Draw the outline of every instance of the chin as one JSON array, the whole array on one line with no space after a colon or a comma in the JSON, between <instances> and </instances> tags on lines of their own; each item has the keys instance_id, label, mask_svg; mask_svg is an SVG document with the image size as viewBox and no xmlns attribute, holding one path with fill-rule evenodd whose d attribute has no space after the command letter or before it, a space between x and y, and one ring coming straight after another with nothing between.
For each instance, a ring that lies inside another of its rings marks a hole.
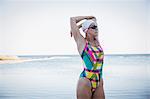
<instances>
[{"instance_id":1,"label":"chin","mask_svg":"<svg viewBox=\"0 0 150 99\"><path fill-rule=\"evenodd\" d=\"M99 35L94 35L95 37Z\"/></svg>"},{"instance_id":2,"label":"chin","mask_svg":"<svg viewBox=\"0 0 150 99\"><path fill-rule=\"evenodd\" d=\"M98 36L98 32L97 34L96 32L94 36Z\"/></svg>"},{"instance_id":3,"label":"chin","mask_svg":"<svg viewBox=\"0 0 150 99\"><path fill-rule=\"evenodd\" d=\"M99 35L93 35L93 37L97 37Z\"/></svg>"}]
</instances>

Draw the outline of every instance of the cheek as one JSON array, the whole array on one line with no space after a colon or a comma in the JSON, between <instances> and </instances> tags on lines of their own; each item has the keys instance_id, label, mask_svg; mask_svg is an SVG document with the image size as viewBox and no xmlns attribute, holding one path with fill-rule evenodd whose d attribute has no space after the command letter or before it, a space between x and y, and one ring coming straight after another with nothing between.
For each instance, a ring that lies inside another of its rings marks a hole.
<instances>
[{"instance_id":1,"label":"cheek","mask_svg":"<svg viewBox=\"0 0 150 99\"><path fill-rule=\"evenodd\" d=\"M89 34L94 35L95 34L95 30L93 29L89 29L88 32Z\"/></svg>"},{"instance_id":2,"label":"cheek","mask_svg":"<svg viewBox=\"0 0 150 99\"><path fill-rule=\"evenodd\" d=\"M91 34L95 34L95 30L93 29L91 29Z\"/></svg>"},{"instance_id":3,"label":"cheek","mask_svg":"<svg viewBox=\"0 0 150 99\"><path fill-rule=\"evenodd\" d=\"M87 33L90 34L91 34L92 30L91 32L91 29L88 29Z\"/></svg>"},{"instance_id":4,"label":"cheek","mask_svg":"<svg viewBox=\"0 0 150 99\"><path fill-rule=\"evenodd\" d=\"M89 31L92 35L94 31L93 29L89 29Z\"/></svg>"}]
</instances>

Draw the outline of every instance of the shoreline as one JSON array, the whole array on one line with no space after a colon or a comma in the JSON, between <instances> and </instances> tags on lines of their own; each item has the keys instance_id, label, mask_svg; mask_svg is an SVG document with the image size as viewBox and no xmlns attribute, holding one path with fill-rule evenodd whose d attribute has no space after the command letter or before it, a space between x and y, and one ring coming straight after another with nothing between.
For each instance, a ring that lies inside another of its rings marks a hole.
<instances>
[{"instance_id":1,"label":"shoreline","mask_svg":"<svg viewBox=\"0 0 150 99\"><path fill-rule=\"evenodd\" d=\"M4 55L0 55L0 64L8 64L17 63L21 63L27 61L29 61L29 59L23 59L18 57L18 56Z\"/></svg>"}]
</instances>

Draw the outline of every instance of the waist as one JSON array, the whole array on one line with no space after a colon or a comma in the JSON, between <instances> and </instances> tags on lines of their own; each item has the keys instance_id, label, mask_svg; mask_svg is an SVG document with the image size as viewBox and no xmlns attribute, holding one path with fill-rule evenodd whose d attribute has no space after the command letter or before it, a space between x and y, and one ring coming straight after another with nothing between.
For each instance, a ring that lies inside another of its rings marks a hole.
<instances>
[{"instance_id":1,"label":"waist","mask_svg":"<svg viewBox=\"0 0 150 99\"><path fill-rule=\"evenodd\" d=\"M84 68L84 71L95 73L100 73L100 70L91 70Z\"/></svg>"}]
</instances>

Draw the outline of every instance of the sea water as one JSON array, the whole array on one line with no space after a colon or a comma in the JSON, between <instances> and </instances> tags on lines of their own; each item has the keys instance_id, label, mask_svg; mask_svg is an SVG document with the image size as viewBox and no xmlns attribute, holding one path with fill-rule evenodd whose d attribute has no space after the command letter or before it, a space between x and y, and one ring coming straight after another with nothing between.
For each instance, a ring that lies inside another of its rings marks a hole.
<instances>
[{"instance_id":1,"label":"sea water","mask_svg":"<svg viewBox=\"0 0 150 99\"><path fill-rule=\"evenodd\" d=\"M0 99L76 99L76 89L77 83L79 76L83 69L83 63L79 55L51 55L49 56L20 56L18 57L31 59L31 61L21 63L5 64L0 64ZM150 99L150 55L105 55L104 60L103 72L104 86L105 95L106 99Z\"/></svg>"}]
</instances>

